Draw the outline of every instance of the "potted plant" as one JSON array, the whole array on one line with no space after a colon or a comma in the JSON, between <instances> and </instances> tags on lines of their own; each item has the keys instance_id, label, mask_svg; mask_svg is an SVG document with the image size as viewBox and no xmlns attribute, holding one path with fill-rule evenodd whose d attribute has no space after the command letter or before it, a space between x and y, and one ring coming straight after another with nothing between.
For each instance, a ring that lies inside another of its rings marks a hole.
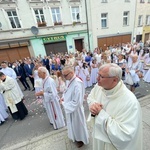
<instances>
[{"instance_id":1,"label":"potted plant","mask_svg":"<svg viewBox=\"0 0 150 150\"><path fill-rule=\"evenodd\" d=\"M75 21L71 24L74 26L77 24L80 24L80 21Z\"/></svg>"},{"instance_id":2,"label":"potted plant","mask_svg":"<svg viewBox=\"0 0 150 150\"><path fill-rule=\"evenodd\" d=\"M54 25L62 25L62 22L54 22Z\"/></svg>"},{"instance_id":3,"label":"potted plant","mask_svg":"<svg viewBox=\"0 0 150 150\"><path fill-rule=\"evenodd\" d=\"M43 22L38 22L38 27L41 27L46 26L46 22L45 21Z\"/></svg>"},{"instance_id":4,"label":"potted plant","mask_svg":"<svg viewBox=\"0 0 150 150\"><path fill-rule=\"evenodd\" d=\"M74 27L76 24L75 20L72 24Z\"/></svg>"}]
</instances>

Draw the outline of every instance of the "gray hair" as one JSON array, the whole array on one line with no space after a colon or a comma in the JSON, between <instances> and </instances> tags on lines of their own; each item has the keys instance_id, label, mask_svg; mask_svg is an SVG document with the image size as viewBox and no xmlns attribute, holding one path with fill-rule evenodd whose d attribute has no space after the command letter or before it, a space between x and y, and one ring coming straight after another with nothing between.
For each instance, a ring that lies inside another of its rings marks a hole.
<instances>
[{"instance_id":1,"label":"gray hair","mask_svg":"<svg viewBox=\"0 0 150 150\"><path fill-rule=\"evenodd\" d=\"M114 76L118 77L119 81L121 80L122 76L122 71L121 67L116 64L112 63L107 63L109 64L105 64L100 67L99 70L101 70L105 68L108 68L108 73L109 77L114 77Z\"/></svg>"},{"instance_id":2,"label":"gray hair","mask_svg":"<svg viewBox=\"0 0 150 150\"><path fill-rule=\"evenodd\" d=\"M69 71L74 72L74 66L70 65L66 65L63 69L62 71L68 70Z\"/></svg>"},{"instance_id":3,"label":"gray hair","mask_svg":"<svg viewBox=\"0 0 150 150\"><path fill-rule=\"evenodd\" d=\"M49 74L48 70L44 67L42 66L43 67L39 67L38 70L44 73L48 76Z\"/></svg>"}]
</instances>

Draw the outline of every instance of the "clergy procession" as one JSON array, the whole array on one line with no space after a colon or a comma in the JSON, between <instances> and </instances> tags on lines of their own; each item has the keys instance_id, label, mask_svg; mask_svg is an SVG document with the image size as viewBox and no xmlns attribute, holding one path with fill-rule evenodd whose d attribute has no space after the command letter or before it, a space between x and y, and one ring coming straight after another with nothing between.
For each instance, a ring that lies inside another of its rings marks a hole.
<instances>
[{"instance_id":1,"label":"clergy procession","mask_svg":"<svg viewBox=\"0 0 150 150\"><path fill-rule=\"evenodd\" d=\"M150 84L150 47L144 47L143 42L138 43L123 43L120 45L110 45L105 51L101 48L95 48L93 52L88 52L84 49L80 53L77 49L75 53L65 54L66 55L60 53L56 54L50 53L50 56L41 56L40 53L37 57L25 58L11 63L6 61L1 62L0 75L0 125L6 126L9 115L10 117L15 120L22 120L30 114L26 105L25 106L26 98L22 91L31 91L36 100L41 100L49 121L49 126L53 126L53 130L58 130L67 126L68 138L79 148L90 143L89 138L90 134L88 130L88 124L92 125L93 150L143 150L142 138L143 132L141 107L135 95L136 88L140 87L140 80L143 80L146 84ZM83 104L85 100L88 104L89 110L89 115L86 119ZM85 90L90 87L93 88L87 96ZM20 88L19 84L21 84L24 89Z\"/></svg>"}]
</instances>

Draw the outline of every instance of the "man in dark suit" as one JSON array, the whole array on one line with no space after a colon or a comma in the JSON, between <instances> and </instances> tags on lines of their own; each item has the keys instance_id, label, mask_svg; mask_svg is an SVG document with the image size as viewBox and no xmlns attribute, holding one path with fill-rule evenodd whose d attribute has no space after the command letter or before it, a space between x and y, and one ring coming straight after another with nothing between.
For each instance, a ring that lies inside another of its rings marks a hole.
<instances>
[{"instance_id":1,"label":"man in dark suit","mask_svg":"<svg viewBox=\"0 0 150 150\"><path fill-rule=\"evenodd\" d=\"M50 67L49 60L47 56L44 56L44 59L41 61L43 62L43 66L45 66L50 73Z\"/></svg>"},{"instance_id":2,"label":"man in dark suit","mask_svg":"<svg viewBox=\"0 0 150 150\"><path fill-rule=\"evenodd\" d=\"M27 81L26 80L26 76L23 71L22 67L17 64L18 63L14 63L12 64L16 67L14 67L14 71L16 72L17 77L21 82L25 89L24 90L24 91L28 89L30 90L30 87Z\"/></svg>"},{"instance_id":3,"label":"man in dark suit","mask_svg":"<svg viewBox=\"0 0 150 150\"><path fill-rule=\"evenodd\" d=\"M22 67L24 76L27 77L25 71L24 67L25 63L23 62L26 60L21 61L23 60L19 60L19 66Z\"/></svg>"},{"instance_id":4,"label":"man in dark suit","mask_svg":"<svg viewBox=\"0 0 150 150\"><path fill-rule=\"evenodd\" d=\"M35 64L31 63L31 60L27 60L25 66L24 64L25 73L26 71L26 76L29 77L29 78L31 82L33 87L32 91L34 91L35 90L34 85L34 80L33 73L34 65Z\"/></svg>"}]
</instances>

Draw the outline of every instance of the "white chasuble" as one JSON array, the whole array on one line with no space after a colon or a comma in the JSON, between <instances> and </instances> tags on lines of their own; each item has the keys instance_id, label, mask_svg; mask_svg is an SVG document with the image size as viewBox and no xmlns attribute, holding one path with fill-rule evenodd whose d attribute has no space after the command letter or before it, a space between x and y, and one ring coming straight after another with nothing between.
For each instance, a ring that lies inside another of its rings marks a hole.
<instances>
[{"instance_id":1,"label":"white chasuble","mask_svg":"<svg viewBox=\"0 0 150 150\"><path fill-rule=\"evenodd\" d=\"M143 143L142 134L142 117L140 105L135 96L123 83L121 80L116 87L115 87L111 90L105 90L97 84L95 86L92 90L87 99L87 100L89 104L90 105L95 102L103 104L103 108L100 112L95 118L91 117L91 113L88 120L94 120L93 133L93 150L142 150L142 141Z\"/></svg>"},{"instance_id":2,"label":"white chasuble","mask_svg":"<svg viewBox=\"0 0 150 150\"><path fill-rule=\"evenodd\" d=\"M5 81L0 83L0 90L3 91L4 98L6 103L6 105L10 107L12 113L16 112L18 111L16 105L18 103L21 101L21 98L19 94L18 90L16 86L15 79L12 78L8 76L6 76L6 80Z\"/></svg>"}]
</instances>

